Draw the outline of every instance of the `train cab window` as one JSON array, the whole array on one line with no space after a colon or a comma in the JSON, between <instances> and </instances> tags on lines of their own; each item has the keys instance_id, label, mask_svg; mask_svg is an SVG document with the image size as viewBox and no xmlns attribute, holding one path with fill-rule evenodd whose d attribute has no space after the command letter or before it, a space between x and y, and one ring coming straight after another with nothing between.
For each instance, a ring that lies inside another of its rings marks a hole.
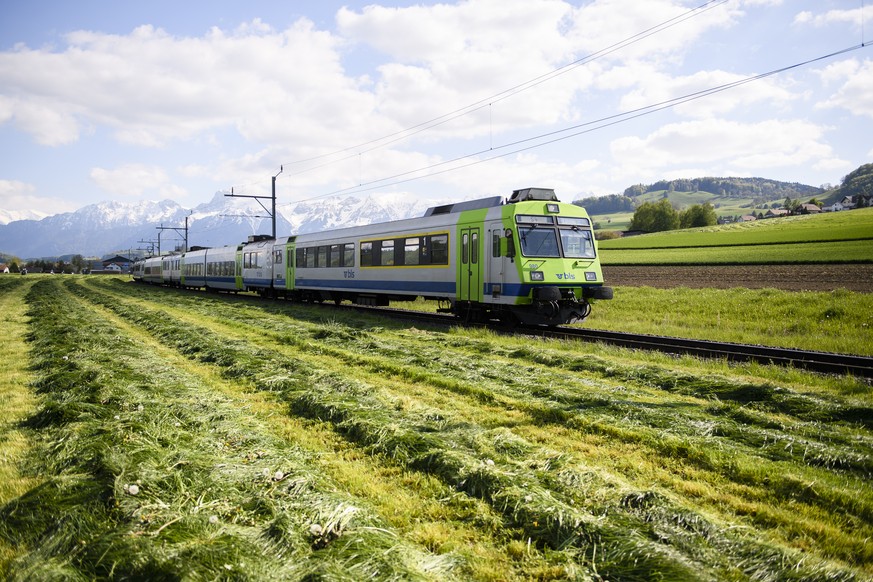
<instances>
[{"instance_id":1,"label":"train cab window","mask_svg":"<svg viewBox=\"0 0 873 582\"><path fill-rule=\"evenodd\" d=\"M564 255L566 258L595 258L594 244L592 238L592 232L589 230L582 230L577 227L560 229L561 239Z\"/></svg>"},{"instance_id":2,"label":"train cab window","mask_svg":"<svg viewBox=\"0 0 873 582\"><path fill-rule=\"evenodd\" d=\"M556 233L554 227L538 227L537 225L527 226L519 225L518 230L522 253L526 257L560 257L560 251Z\"/></svg>"}]
</instances>

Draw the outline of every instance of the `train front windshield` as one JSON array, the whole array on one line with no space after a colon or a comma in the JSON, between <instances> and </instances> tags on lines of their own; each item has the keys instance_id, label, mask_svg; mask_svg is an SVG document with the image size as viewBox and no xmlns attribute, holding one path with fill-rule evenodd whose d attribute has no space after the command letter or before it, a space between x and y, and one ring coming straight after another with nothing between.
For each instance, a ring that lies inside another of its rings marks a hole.
<instances>
[{"instance_id":1,"label":"train front windshield","mask_svg":"<svg viewBox=\"0 0 873 582\"><path fill-rule=\"evenodd\" d=\"M525 257L552 258L562 257L569 258L595 258L594 243L589 221L583 218L563 217L557 217L557 230L552 216L518 216L517 221L522 253Z\"/></svg>"}]
</instances>

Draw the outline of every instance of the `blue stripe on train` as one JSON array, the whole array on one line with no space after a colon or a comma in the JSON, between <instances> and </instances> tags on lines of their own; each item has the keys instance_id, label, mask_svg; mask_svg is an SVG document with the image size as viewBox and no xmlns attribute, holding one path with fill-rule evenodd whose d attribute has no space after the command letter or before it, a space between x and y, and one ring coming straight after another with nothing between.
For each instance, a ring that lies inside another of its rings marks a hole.
<instances>
[{"instance_id":1,"label":"blue stripe on train","mask_svg":"<svg viewBox=\"0 0 873 582\"><path fill-rule=\"evenodd\" d=\"M368 281L357 279L343 279L339 280L333 279L308 279L300 278L295 281L295 288L334 289L365 291L373 291L407 293L420 293L443 294L452 297L456 292L456 282L402 281Z\"/></svg>"}]
</instances>

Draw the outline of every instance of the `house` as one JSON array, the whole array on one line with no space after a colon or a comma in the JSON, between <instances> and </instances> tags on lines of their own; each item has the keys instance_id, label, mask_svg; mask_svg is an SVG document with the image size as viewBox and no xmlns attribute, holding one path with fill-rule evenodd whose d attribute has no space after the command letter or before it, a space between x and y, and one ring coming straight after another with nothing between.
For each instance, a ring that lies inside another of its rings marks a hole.
<instances>
[{"instance_id":1,"label":"house","mask_svg":"<svg viewBox=\"0 0 873 582\"><path fill-rule=\"evenodd\" d=\"M809 203L804 203L806 204L801 204L799 208L799 212L803 214L816 214L821 213L822 209L818 205Z\"/></svg>"},{"instance_id":2,"label":"house","mask_svg":"<svg viewBox=\"0 0 873 582\"><path fill-rule=\"evenodd\" d=\"M10 271L9 266L6 264L0 264L0 273L9 273Z\"/></svg>"},{"instance_id":3,"label":"house","mask_svg":"<svg viewBox=\"0 0 873 582\"><path fill-rule=\"evenodd\" d=\"M738 222L749 222L757 220L756 216L752 214L746 214L748 215L743 215L739 218Z\"/></svg>"},{"instance_id":4,"label":"house","mask_svg":"<svg viewBox=\"0 0 873 582\"><path fill-rule=\"evenodd\" d=\"M848 196L844 196L840 202L846 210L857 208L865 208L873 206L873 195L861 194L863 195Z\"/></svg>"},{"instance_id":5,"label":"house","mask_svg":"<svg viewBox=\"0 0 873 582\"><path fill-rule=\"evenodd\" d=\"M102 269L107 271L128 272L130 268L131 261L129 258L118 255L114 256L114 257L102 260Z\"/></svg>"},{"instance_id":6,"label":"house","mask_svg":"<svg viewBox=\"0 0 873 582\"><path fill-rule=\"evenodd\" d=\"M765 214L765 218L783 217L790 215L789 210L782 208L774 208L776 209L771 209Z\"/></svg>"},{"instance_id":7,"label":"house","mask_svg":"<svg viewBox=\"0 0 873 582\"><path fill-rule=\"evenodd\" d=\"M836 202L830 206L826 206L821 209L825 212L836 212L845 210L845 208L841 202Z\"/></svg>"}]
</instances>

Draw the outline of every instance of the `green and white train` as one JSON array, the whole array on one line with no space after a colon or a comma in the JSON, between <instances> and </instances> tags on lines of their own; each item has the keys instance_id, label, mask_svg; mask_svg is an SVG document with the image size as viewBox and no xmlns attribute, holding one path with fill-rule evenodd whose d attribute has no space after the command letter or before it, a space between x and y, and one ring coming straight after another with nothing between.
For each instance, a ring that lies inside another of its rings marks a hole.
<instances>
[{"instance_id":1,"label":"green and white train","mask_svg":"<svg viewBox=\"0 0 873 582\"><path fill-rule=\"evenodd\" d=\"M559 202L551 189L531 188L516 190L508 200L496 197L430 208L424 217L280 238L253 237L248 243L218 248L196 248L181 254L149 258L134 265L134 278L144 282L223 291L255 291L263 295L305 301L347 301L367 305L388 305L390 301L409 300L419 297L439 301L442 309L469 321L499 320L509 324L559 325L582 320L590 313L592 300L612 299L613 290L604 283L590 218L582 207Z\"/></svg>"}]
</instances>

